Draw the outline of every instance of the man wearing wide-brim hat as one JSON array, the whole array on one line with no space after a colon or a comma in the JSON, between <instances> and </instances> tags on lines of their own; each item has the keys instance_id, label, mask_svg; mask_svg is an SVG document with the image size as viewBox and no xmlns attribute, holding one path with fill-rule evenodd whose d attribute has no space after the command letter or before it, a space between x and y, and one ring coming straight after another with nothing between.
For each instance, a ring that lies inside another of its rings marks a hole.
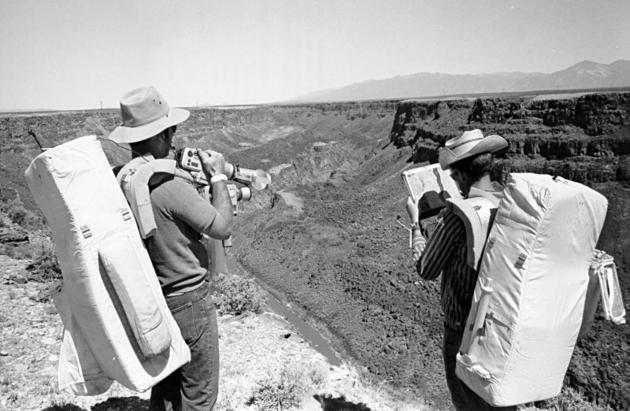
<instances>
[{"instance_id":1,"label":"man wearing wide-brim hat","mask_svg":"<svg viewBox=\"0 0 630 411\"><path fill-rule=\"evenodd\" d=\"M493 409L510 410L516 407L492 407L463 383L455 374L456 358L461 342L470 308L478 274L477 270L470 265L468 258L467 235L464 221L449 208L445 208L440 214L437 225L429 239L425 240L419 225L414 223L413 236L413 252L418 273L424 280L434 280L442 273L441 303L444 314L444 335L442 348L447 384L456 410L488 410ZM446 141L445 146L439 150L439 162L442 169L449 170L464 198L483 197L496 208L500 200L502 189L501 185L491 180L490 172L494 162L494 154L506 148L509 144L503 137L496 135L484 136L481 130L476 129L464 132L461 136Z\"/></svg>"},{"instance_id":2,"label":"man wearing wide-brim hat","mask_svg":"<svg viewBox=\"0 0 630 411\"><path fill-rule=\"evenodd\" d=\"M155 184L150 183L150 198L157 228L154 234L145 240L146 245L168 306L191 352L191 361L152 388L150 403L150 408L156 410L168 409L169 402L174 410L211 410L217 400L219 363L217 320L215 308L210 296L208 269L209 265L208 255L205 245L201 243L202 233L218 239L227 239L231 234L233 210L226 184L225 161L219 153L210 154L198 150L205 174L212 185L212 204L202 198L190 182L181 178L166 178ZM115 142L129 144L132 151L132 161L119 172L129 172L129 178L133 178L132 164L170 156L174 134L177 126L188 118L190 113L183 109L169 107L165 99L152 87L142 87L126 93L120 100L122 123L108 137Z\"/></svg>"}]
</instances>

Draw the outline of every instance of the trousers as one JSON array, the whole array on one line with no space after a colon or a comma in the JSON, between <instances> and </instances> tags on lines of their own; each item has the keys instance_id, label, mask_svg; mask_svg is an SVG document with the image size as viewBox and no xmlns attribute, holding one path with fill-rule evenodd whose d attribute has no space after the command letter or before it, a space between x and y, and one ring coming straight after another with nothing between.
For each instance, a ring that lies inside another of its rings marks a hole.
<instances>
[{"instance_id":1,"label":"trousers","mask_svg":"<svg viewBox=\"0 0 630 411\"><path fill-rule=\"evenodd\" d=\"M171 296L166 297L167 304L191 352L191 361L174 372L152 388L150 400L150 410L161 411L171 410L178 411L205 411L212 410L217 400L219 376L219 355L217 318L216 309L210 295L210 288L207 282L201 287L181 295Z\"/></svg>"},{"instance_id":2,"label":"trousers","mask_svg":"<svg viewBox=\"0 0 630 411\"><path fill-rule=\"evenodd\" d=\"M442 351L445 369L446 378L452 401L454 406L457 411L475 411L479 410L506 411L516 411L517 406L499 407L492 406L487 403L456 376L455 370L456 366L456 356L460 347L463 334L463 329L459 330L445 325Z\"/></svg>"}]
</instances>

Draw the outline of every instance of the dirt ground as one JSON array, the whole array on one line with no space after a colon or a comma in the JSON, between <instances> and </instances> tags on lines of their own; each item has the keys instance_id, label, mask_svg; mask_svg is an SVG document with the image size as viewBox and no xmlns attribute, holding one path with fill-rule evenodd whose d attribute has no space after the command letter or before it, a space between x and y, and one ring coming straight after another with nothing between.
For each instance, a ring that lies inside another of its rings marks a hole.
<instances>
[{"instance_id":1,"label":"dirt ground","mask_svg":"<svg viewBox=\"0 0 630 411\"><path fill-rule=\"evenodd\" d=\"M409 162L410 151L385 145L374 135L364 135L363 155L354 153L355 166L340 179L321 158L328 152L314 150L293 154L297 159L294 168L284 168L274 180L278 189L272 207L245 214L238 221L238 232L235 238L237 257L246 268L326 326L338 350L358 360L374 375L400 387L411 389L434 407L445 410L451 406L445 382L441 356L442 316L439 300L440 281L428 282L418 278L408 247L408 233L395 222L400 217L407 224L405 204L407 194L400 178L400 171L416 165ZM614 326L598 318L589 337L578 344L564 386L571 386L587 399L623 410L628 381L624 369L626 350L613 341L622 342L630 328ZM327 148L332 153L348 151L342 139ZM624 214L627 207L615 199L611 203L612 213ZM267 154L264 145L256 150L259 157ZM309 173L300 172L302 164L309 164ZM618 245L626 242L626 238L618 238ZM616 227L608 227L609 234Z\"/></svg>"},{"instance_id":2,"label":"dirt ground","mask_svg":"<svg viewBox=\"0 0 630 411\"><path fill-rule=\"evenodd\" d=\"M422 402L411 399L401 400L384 385L374 385L363 378L354 366L345 362L339 367L331 366L325 358L311 347L284 319L271 312L264 312L258 315L234 316L219 316L221 377L217 410L248 410L267 409L255 404L247 405L260 388L285 372L308 374L305 385L299 393L299 410L321 410L320 404L312 397L316 394L329 395L337 398L343 394L348 401L365 404L375 410L417 410L428 409ZM95 411L148 410L149 392L138 393L114 383L108 392L99 396L81 397L57 390L57 362L63 327L54 307L48 296L52 283L26 282L26 260L15 260L0 254L0 410L47 410L68 411L91 410Z\"/></svg>"},{"instance_id":3,"label":"dirt ground","mask_svg":"<svg viewBox=\"0 0 630 411\"><path fill-rule=\"evenodd\" d=\"M395 170L407 167L405 154L389 147L382 154L389 169L381 170L376 163L373 170L387 176L372 185L359 181L370 176L357 176L353 183L337 188L325 185L296 188L292 194L302 199L305 208L301 213L289 202L280 202L271 210L245 216L239 223L239 234L235 238L238 256L245 267L272 287L278 289L327 326L340 351L359 360L373 375L400 386L411 387L433 406L444 410L451 405L444 381L441 353L442 319L439 302L439 282L423 282L417 277L407 246L407 232L396 224L396 218L404 209L404 189Z\"/></svg>"},{"instance_id":4,"label":"dirt ground","mask_svg":"<svg viewBox=\"0 0 630 411\"><path fill-rule=\"evenodd\" d=\"M424 398L430 406L442 410L451 406L443 375L441 354L442 316L439 304L439 283L419 280L409 254L407 232L395 222L399 215L406 221L405 209L406 193L400 179L400 170L414 166L410 147L397 149L390 142L390 132L405 122L396 117L396 103L374 102L229 110L194 109L190 119L178 130L175 145L218 149L232 162L251 168L262 168L272 173L272 186L244 204L237 220L234 251L242 266L307 314L345 358L357 360L374 379L412 392L416 398ZM630 393L627 362L630 327L616 327L597 319L590 335L577 346L564 385L574 387L575 398L602 402L618 409L627 409ZM31 201L23 182L23 170L36 153L24 130L32 128L55 144L86 133L94 122L111 130L118 120L116 112L9 119L0 123L0 146L9 141L19 142L0 149L2 188L0 196L15 190L27 204ZM630 238L627 233L630 189L615 182L596 187L611 200L607 224L602 235L602 248L617 256L621 274L630 272ZM437 104L437 111L426 116L439 124L411 124L402 134L407 139L420 130L427 140L445 127L454 134L469 126L466 109L472 102ZM541 124L501 120L497 133L522 128L536 140L535 148L553 150L558 139L546 139ZM613 161L604 156L591 165L619 162L619 170L630 170L630 161L626 154ZM43 356L32 368L44 372L50 365ZM53 333L33 327L39 339L53 338ZM627 154L627 143L620 136L615 147ZM623 278L624 295L628 295L630 283ZM12 359L12 355L0 356L3 363ZM28 362L19 362L22 367L28 372ZM562 125L550 131L566 130ZM110 159L123 159L110 153ZM489 102L489 114L495 114Z\"/></svg>"}]
</instances>

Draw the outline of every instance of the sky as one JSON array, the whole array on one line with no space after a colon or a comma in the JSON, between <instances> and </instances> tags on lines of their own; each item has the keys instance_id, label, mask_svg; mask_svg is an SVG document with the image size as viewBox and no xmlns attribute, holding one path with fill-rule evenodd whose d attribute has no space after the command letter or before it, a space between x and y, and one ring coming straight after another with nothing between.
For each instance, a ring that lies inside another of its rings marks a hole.
<instances>
[{"instance_id":1,"label":"sky","mask_svg":"<svg viewBox=\"0 0 630 411\"><path fill-rule=\"evenodd\" d=\"M171 106L186 106L265 103L288 100L312 92L341 87L371 79L380 79L423 72L470 74L520 71L551 73L585 60L608 64L619 59L630 59L630 1L624 0L307 0L106 0L0 0L0 111L30 109L81 109L118 106L120 97L129 90L145 85L154 85Z\"/></svg>"}]
</instances>

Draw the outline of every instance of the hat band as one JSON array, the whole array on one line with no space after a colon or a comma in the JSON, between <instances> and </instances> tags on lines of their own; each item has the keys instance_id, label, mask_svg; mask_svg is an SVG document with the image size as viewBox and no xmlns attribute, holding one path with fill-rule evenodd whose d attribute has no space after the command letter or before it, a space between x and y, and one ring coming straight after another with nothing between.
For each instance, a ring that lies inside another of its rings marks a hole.
<instances>
[{"instance_id":1,"label":"hat band","mask_svg":"<svg viewBox=\"0 0 630 411\"><path fill-rule=\"evenodd\" d=\"M145 118L140 118L132 116L122 123L123 126L128 127L138 127L143 126L158 120L164 117L167 117L169 112L168 108L165 109L167 110L159 112L152 116Z\"/></svg>"}]
</instances>

